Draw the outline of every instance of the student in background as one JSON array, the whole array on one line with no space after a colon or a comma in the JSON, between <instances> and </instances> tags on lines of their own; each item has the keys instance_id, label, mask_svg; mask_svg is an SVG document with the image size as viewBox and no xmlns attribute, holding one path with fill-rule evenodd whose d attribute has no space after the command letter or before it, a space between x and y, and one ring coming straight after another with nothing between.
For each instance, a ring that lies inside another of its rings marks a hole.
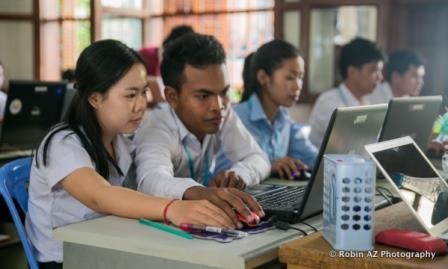
<instances>
[{"instance_id":1,"label":"student in background","mask_svg":"<svg viewBox=\"0 0 448 269\"><path fill-rule=\"evenodd\" d=\"M168 43L185 34L192 33L195 31L188 25L180 25L175 27L174 27L168 35L164 40L161 48L155 47L149 47L141 49L139 52L142 57L145 61L145 64L148 76L149 86L152 94L151 99L148 103L150 107L155 107L159 104L165 101L163 90L164 86L162 80L160 76L160 68L161 56L164 48Z\"/></svg>"},{"instance_id":2,"label":"student in background","mask_svg":"<svg viewBox=\"0 0 448 269\"><path fill-rule=\"evenodd\" d=\"M382 74L383 64L385 57L379 48L371 41L361 38L356 38L342 47L339 60L339 70L343 80L339 87L332 89L321 94L314 105L313 109L310 116L310 123L311 127L310 140L316 147L320 147L333 110L339 107L346 107L364 105L370 104L366 97L369 94L379 85L383 78Z\"/></svg>"},{"instance_id":3,"label":"student in background","mask_svg":"<svg viewBox=\"0 0 448 269\"><path fill-rule=\"evenodd\" d=\"M135 137L137 147L136 156L138 190L157 195L189 200L206 199L223 209L234 221L237 226L241 225L235 216L234 209L244 216L249 216L249 208L260 216L265 215L253 197L238 190L248 185L258 183L268 175L270 168L269 162L255 141L234 112L228 105L229 101L226 95L229 85L225 61L225 54L222 46L214 37L192 33L183 36L168 44L164 52L161 70L163 81L165 85L165 95L169 106L150 112ZM236 164L226 171L222 171L212 179L210 175L214 172L216 152L220 147Z\"/></svg>"},{"instance_id":4,"label":"student in background","mask_svg":"<svg viewBox=\"0 0 448 269\"><path fill-rule=\"evenodd\" d=\"M422 89L424 83L425 69L423 61L419 55L415 52L410 50L398 50L389 55L389 58L385 68L385 77L386 81L379 86L373 93L367 96L368 101L373 104L382 103L388 103L393 97L415 96L419 95Z\"/></svg>"},{"instance_id":5,"label":"student in background","mask_svg":"<svg viewBox=\"0 0 448 269\"><path fill-rule=\"evenodd\" d=\"M119 41L103 40L92 44L83 51L78 59L75 73L78 92L72 103L65 122L51 129L40 145L34 157L30 177L28 211L26 218L26 229L31 242L35 248L37 260L41 263L40 268L62 268L61 264L63 257L62 242L54 239L51 232L54 228L108 214L131 218L145 218L176 223L198 223L228 227L234 227L231 221L223 211L208 201L182 201L151 196L122 187L123 183L131 173L132 156L130 150L134 147L120 134L132 132L139 126L146 108L146 94L148 87L145 68L143 62L137 53Z\"/></svg>"},{"instance_id":6,"label":"student in background","mask_svg":"<svg viewBox=\"0 0 448 269\"><path fill-rule=\"evenodd\" d=\"M3 120L5 109L7 99L7 95L5 92L5 70L2 62L0 60L0 124Z\"/></svg>"},{"instance_id":7,"label":"student in background","mask_svg":"<svg viewBox=\"0 0 448 269\"><path fill-rule=\"evenodd\" d=\"M234 108L241 120L267 155L271 163L271 175L283 178L293 179L293 174L300 175L300 170L313 166L317 155L317 150L314 146L304 135L302 131L302 125L294 122L289 115L287 108L292 106L298 100L302 87L305 68L304 60L295 47L287 42L280 40L273 40L261 46L257 51L246 58L243 71L244 90L241 103L235 106ZM217 162L224 167L228 166L228 159L222 154Z\"/></svg>"}]
</instances>

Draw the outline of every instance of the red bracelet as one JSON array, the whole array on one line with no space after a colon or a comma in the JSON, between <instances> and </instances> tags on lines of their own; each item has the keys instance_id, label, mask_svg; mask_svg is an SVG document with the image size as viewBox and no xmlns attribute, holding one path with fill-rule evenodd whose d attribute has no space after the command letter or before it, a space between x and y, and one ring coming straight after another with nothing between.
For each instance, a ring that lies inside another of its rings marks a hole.
<instances>
[{"instance_id":1,"label":"red bracelet","mask_svg":"<svg viewBox=\"0 0 448 269\"><path fill-rule=\"evenodd\" d=\"M165 224L170 224L172 223L168 220L166 214L167 216L167 213L168 209L173 202L179 199L173 199L169 202L168 202L164 208L163 213L163 220Z\"/></svg>"}]
</instances>

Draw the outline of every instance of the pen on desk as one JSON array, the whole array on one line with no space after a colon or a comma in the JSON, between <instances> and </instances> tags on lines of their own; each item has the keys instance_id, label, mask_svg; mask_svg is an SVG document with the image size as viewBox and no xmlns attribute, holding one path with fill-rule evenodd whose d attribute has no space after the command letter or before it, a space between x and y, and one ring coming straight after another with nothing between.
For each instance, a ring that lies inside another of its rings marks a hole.
<instances>
[{"instance_id":1,"label":"pen on desk","mask_svg":"<svg viewBox=\"0 0 448 269\"><path fill-rule=\"evenodd\" d=\"M163 231L169 233L188 239L192 239L193 238L192 235L176 228L160 223L152 221L142 218L140 218L139 221L141 224L155 228Z\"/></svg>"},{"instance_id":2,"label":"pen on desk","mask_svg":"<svg viewBox=\"0 0 448 269\"><path fill-rule=\"evenodd\" d=\"M243 237L248 235L248 233L241 231L232 229L228 229L211 226L202 225L185 223L181 223L179 227L182 230L187 232L200 231L210 232L215 233L224 234L232 236Z\"/></svg>"}]
</instances>

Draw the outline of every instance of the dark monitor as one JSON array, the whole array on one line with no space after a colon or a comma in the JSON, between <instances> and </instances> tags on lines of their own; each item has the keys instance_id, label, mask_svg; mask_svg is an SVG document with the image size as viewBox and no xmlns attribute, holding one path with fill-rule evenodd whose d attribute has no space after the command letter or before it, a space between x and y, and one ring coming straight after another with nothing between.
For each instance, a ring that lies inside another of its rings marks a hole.
<instances>
[{"instance_id":1,"label":"dark monitor","mask_svg":"<svg viewBox=\"0 0 448 269\"><path fill-rule=\"evenodd\" d=\"M35 148L51 126L52 126L60 121L61 113L67 84L60 82L28 81L15 81L10 81L9 90L1 131L1 140L2 148L21 149L31 149Z\"/></svg>"},{"instance_id":2,"label":"dark monitor","mask_svg":"<svg viewBox=\"0 0 448 269\"><path fill-rule=\"evenodd\" d=\"M389 103L388 109L380 135L379 141L385 141L406 136L412 137L419 147L424 150L427 148L427 143L435 120L439 112L442 101L442 96L426 96L424 97L414 97L394 98Z\"/></svg>"}]
</instances>

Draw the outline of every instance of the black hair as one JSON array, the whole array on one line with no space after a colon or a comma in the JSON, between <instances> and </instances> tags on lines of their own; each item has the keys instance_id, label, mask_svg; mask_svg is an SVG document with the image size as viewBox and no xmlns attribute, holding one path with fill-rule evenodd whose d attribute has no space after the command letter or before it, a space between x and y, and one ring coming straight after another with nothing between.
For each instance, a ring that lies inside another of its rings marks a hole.
<instances>
[{"instance_id":1,"label":"black hair","mask_svg":"<svg viewBox=\"0 0 448 269\"><path fill-rule=\"evenodd\" d=\"M407 72L411 66L419 67L424 65L424 62L421 56L414 51L410 50L399 50L394 52L389 55L389 60L386 66L386 73L385 77L387 81L391 80L392 73L396 72L401 75Z\"/></svg>"},{"instance_id":2,"label":"black hair","mask_svg":"<svg viewBox=\"0 0 448 269\"><path fill-rule=\"evenodd\" d=\"M119 174L123 173L108 153L102 141L102 130L99 123L94 109L90 104L88 100L93 93L99 93L104 96L106 96L110 88L114 85L136 64L144 64L138 53L121 42L114 40L102 40L93 43L83 50L77 61L75 72L75 87L77 90L66 115L62 122L52 128L46 138L41 144L43 144L43 150L42 159L45 167L48 162L48 151L52 137L57 133L64 130L69 130L71 131L67 136L74 134L78 136L83 146L95 164L96 171L107 180L109 175L108 161L111 161ZM39 167L38 159L36 156L36 165ZM37 150L35 155L39 156Z\"/></svg>"},{"instance_id":3,"label":"black hair","mask_svg":"<svg viewBox=\"0 0 448 269\"><path fill-rule=\"evenodd\" d=\"M75 71L72 69L67 69L62 72L61 77L63 81L74 82L75 78Z\"/></svg>"},{"instance_id":4,"label":"black hair","mask_svg":"<svg viewBox=\"0 0 448 269\"><path fill-rule=\"evenodd\" d=\"M192 33L194 33L194 31L192 27L188 25L181 25L174 27L168 35L164 40L162 45L164 47L170 42L180 37L185 34Z\"/></svg>"},{"instance_id":5,"label":"black hair","mask_svg":"<svg viewBox=\"0 0 448 269\"><path fill-rule=\"evenodd\" d=\"M245 60L243 71L244 90L241 102L248 100L253 93L259 94L262 88L257 79L257 72L261 70L265 71L268 75L272 75L276 69L280 68L284 60L294 58L301 56L299 50L291 44L282 40L273 40L264 44L260 47L257 50L252 56L248 55Z\"/></svg>"},{"instance_id":6,"label":"black hair","mask_svg":"<svg viewBox=\"0 0 448 269\"><path fill-rule=\"evenodd\" d=\"M251 52L245 57L243 67L242 73L243 85L243 90L246 91L246 89L250 83L250 75L252 60L255 53L256 52ZM247 90L249 90L248 88ZM244 92L243 93L244 95Z\"/></svg>"},{"instance_id":7,"label":"black hair","mask_svg":"<svg viewBox=\"0 0 448 269\"><path fill-rule=\"evenodd\" d=\"M358 68L362 68L362 66L371 62L378 61L385 61L385 57L382 51L378 48L374 42L368 40L363 38L357 37L342 47L341 50L339 60L339 67L341 76L343 80L347 79L347 75L348 69L351 66Z\"/></svg>"},{"instance_id":8,"label":"black hair","mask_svg":"<svg viewBox=\"0 0 448 269\"><path fill-rule=\"evenodd\" d=\"M182 74L187 64L197 68L204 68L211 65L219 65L225 63L225 52L220 42L212 36L193 33L188 33L169 43L164 50L161 66L161 73L164 84L173 88L179 92L182 84Z\"/></svg>"}]
</instances>

